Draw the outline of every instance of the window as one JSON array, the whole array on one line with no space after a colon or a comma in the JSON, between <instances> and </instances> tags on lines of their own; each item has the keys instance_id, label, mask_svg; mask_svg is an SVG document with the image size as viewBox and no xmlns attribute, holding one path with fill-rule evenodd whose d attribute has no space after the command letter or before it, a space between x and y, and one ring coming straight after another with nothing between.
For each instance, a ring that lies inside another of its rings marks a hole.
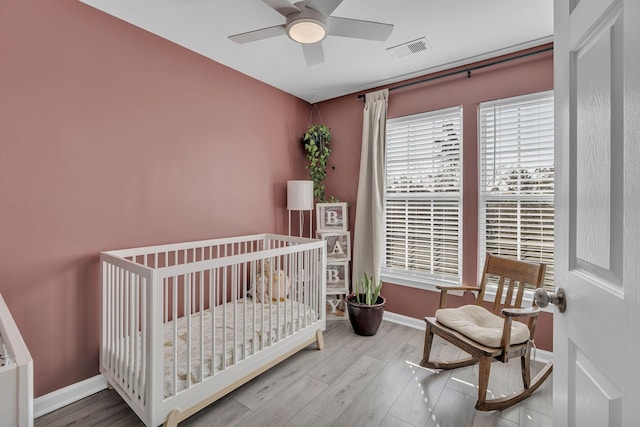
<instances>
[{"instance_id":1,"label":"window","mask_svg":"<svg viewBox=\"0 0 640 427\"><path fill-rule=\"evenodd\" d=\"M459 283L461 274L461 107L442 110L387 120L385 183L385 255L382 274L408 284L413 284L446 280Z\"/></svg>"},{"instance_id":2,"label":"window","mask_svg":"<svg viewBox=\"0 0 640 427\"><path fill-rule=\"evenodd\" d=\"M479 266L481 270L487 252L547 264L545 286L553 287L554 227L554 104L552 91L480 104L480 242Z\"/></svg>"}]
</instances>

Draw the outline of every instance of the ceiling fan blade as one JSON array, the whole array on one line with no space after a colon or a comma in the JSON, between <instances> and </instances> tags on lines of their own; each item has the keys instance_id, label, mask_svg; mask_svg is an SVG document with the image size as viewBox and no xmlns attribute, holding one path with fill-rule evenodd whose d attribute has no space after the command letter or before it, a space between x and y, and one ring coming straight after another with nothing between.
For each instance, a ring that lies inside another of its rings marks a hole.
<instances>
[{"instance_id":1,"label":"ceiling fan blade","mask_svg":"<svg viewBox=\"0 0 640 427\"><path fill-rule=\"evenodd\" d=\"M291 13L300 12L301 10L297 7L293 5L286 0L262 0L272 8L285 17Z\"/></svg>"},{"instance_id":2,"label":"ceiling fan blade","mask_svg":"<svg viewBox=\"0 0 640 427\"><path fill-rule=\"evenodd\" d=\"M306 62L309 66L318 64L324 62L324 54L323 49L322 42L319 42L311 44L301 44L304 54Z\"/></svg>"},{"instance_id":3,"label":"ceiling fan blade","mask_svg":"<svg viewBox=\"0 0 640 427\"><path fill-rule=\"evenodd\" d=\"M278 26L268 27L257 30L251 31L230 36L228 38L233 41L241 44L256 41L273 37L285 34L285 25L280 25Z\"/></svg>"},{"instance_id":4,"label":"ceiling fan blade","mask_svg":"<svg viewBox=\"0 0 640 427\"><path fill-rule=\"evenodd\" d=\"M338 36L363 39L381 41L385 41L393 31L394 25L390 24L335 17L328 17L327 22L329 29L328 34Z\"/></svg>"},{"instance_id":5,"label":"ceiling fan blade","mask_svg":"<svg viewBox=\"0 0 640 427\"><path fill-rule=\"evenodd\" d=\"M307 2L307 6L319 12L324 16L327 17L341 4L343 0L310 0Z\"/></svg>"}]
</instances>

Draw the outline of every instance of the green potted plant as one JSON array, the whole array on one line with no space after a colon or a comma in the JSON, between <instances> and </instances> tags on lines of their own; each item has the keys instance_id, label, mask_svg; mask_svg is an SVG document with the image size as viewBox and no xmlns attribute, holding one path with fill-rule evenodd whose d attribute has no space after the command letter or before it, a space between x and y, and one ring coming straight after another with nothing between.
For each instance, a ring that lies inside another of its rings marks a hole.
<instances>
[{"instance_id":1,"label":"green potted plant","mask_svg":"<svg viewBox=\"0 0 640 427\"><path fill-rule=\"evenodd\" d=\"M355 333L364 336L371 336L376 334L383 317L386 300L380 293L382 286L382 281L375 283L372 276L368 276L365 271L361 280L355 280L354 293L347 297L347 308L350 321Z\"/></svg>"},{"instance_id":2,"label":"green potted plant","mask_svg":"<svg viewBox=\"0 0 640 427\"><path fill-rule=\"evenodd\" d=\"M318 203L325 203L325 189L326 169L331 151L329 145L331 138L331 133L329 128L323 124L311 124L305 133L302 140L307 159L309 163L306 167L309 171L313 186L314 197Z\"/></svg>"}]
</instances>

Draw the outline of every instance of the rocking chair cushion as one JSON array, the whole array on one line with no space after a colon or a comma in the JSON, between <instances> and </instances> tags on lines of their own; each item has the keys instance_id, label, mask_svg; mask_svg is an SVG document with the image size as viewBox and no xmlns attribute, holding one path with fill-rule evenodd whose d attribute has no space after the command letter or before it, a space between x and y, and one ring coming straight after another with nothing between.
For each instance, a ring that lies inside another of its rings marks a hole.
<instances>
[{"instance_id":1,"label":"rocking chair cushion","mask_svg":"<svg viewBox=\"0 0 640 427\"><path fill-rule=\"evenodd\" d=\"M435 316L437 321L475 341L486 346L495 348L500 347L504 323L504 319L496 315L480 306L474 305L467 305L456 308L452 308L440 309L436 311ZM530 333L527 325L517 321L512 321L510 344L519 344L524 342L529 339Z\"/></svg>"}]
</instances>

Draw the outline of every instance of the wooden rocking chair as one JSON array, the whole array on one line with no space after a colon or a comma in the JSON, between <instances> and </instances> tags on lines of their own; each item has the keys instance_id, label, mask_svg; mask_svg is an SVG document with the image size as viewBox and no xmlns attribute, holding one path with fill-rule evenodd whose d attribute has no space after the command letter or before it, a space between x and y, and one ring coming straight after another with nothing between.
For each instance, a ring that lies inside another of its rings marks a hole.
<instances>
[{"instance_id":1,"label":"wooden rocking chair","mask_svg":"<svg viewBox=\"0 0 640 427\"><path fill-rule=\"evenodd\" d=\"M552 362L548 363L535 378L532 383L530 372L530 356L539 308L534 304L526 308L521 307L526 283L533 285L537 288L541 287L544 279L545 265L509 259L487 254L484 269L479 287L461 286L438 286L441 292L440 299L440 309L436 311L435 317L427 317L423 359L419 364L424 367L434 369L452 369L479 363L478 399L475 406L477 410L487 411L504 409L523 400L533 393L548 377L552 371ZM524 386L522 390L509 396L493 399L486 399L491 363L497 360L506 363L510 357L520 357L522 376ZM471 357L454 361L429 361L434 333L471 355ZM453 308L445 308L447 295L449 290L460 290L478 292L476 304ZM488 277L498 278L496 294L492 312L481 306L484 299ZM506 287L506 293L501 312L504 318L499 316L503 291ZM527 325L512 319L520 317L529 319Z\"/></svg>"}]
</instances>

